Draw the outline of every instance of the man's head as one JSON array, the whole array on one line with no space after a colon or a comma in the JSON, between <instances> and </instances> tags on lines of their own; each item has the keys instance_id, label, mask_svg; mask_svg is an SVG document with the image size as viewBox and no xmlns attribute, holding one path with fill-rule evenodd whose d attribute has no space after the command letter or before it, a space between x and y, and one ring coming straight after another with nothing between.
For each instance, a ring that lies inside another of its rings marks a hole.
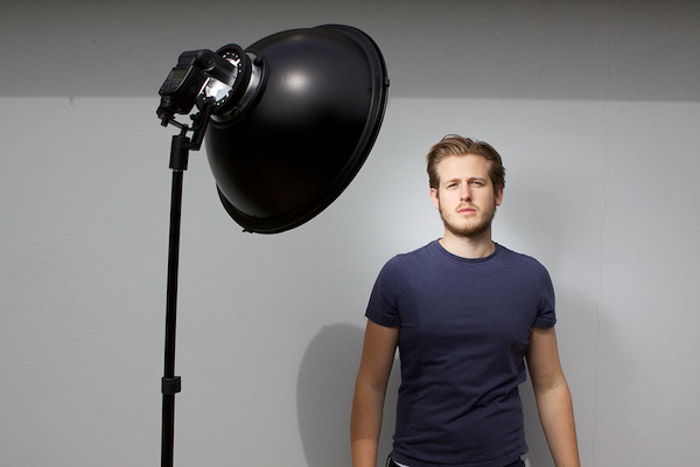
<instances>
[{"instance_id":1,"label":"man's head","mask_svg":"<svg viewBox=\"0 0 700 467\"><path fill-rule=\"evenodd\" d=\"M431 199L438 210L448 233L463 237L490 236L491 222L495 214L496 208L502 201L505 182L504 177L505 170L499 154L488 143L480 142L454 135L449 135L432 147L427 156Z\"/></svg>"}]
</instances>

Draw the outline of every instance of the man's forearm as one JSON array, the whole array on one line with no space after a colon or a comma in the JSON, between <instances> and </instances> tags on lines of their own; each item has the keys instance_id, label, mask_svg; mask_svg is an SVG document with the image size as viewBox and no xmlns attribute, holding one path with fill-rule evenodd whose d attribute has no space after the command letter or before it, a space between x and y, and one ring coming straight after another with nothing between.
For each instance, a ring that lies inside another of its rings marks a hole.
<instances>
[{"instance_id":1,"label":"man's forearm","mask_svg":"<svg viewBox=\"0 0 700 467\"><path fill-rule=\"evenodd\" d=\"M539 416L554 462L557 467L579 467L580 463L577 444L572 400L569 388L565 381L560 384L548 389L535 392Z\"/></svg>"},{"instance_id":2,"label":"man's forearm","mask_svg":"<svg viewBox=\"0 0 700 467\"><path fill-rule=\"evenodd\" d=\"M357 384L354 393L351 421L351 435L352 463L353 467L376 467L377 453L385 393L376 390L370 387Z\"/></svg>"}]
</instances>

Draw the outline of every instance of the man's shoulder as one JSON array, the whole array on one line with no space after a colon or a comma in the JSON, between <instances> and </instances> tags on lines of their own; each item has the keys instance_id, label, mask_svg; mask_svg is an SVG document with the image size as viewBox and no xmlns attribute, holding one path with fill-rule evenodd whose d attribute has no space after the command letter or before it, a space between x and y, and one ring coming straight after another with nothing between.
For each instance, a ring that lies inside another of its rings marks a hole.
<instances>
[{"instance_id":1,"label":"man's shoulder","mask_svg":"<svg viewBox=\"0 0 700 467\"><path fill-rule=\"evenodd\" d=\"M434 253L435 244L438 240L434 240L420 247L410 251L406 252L399 253L393 256L387 263L402 264L410 263L410 262L423 259L430 256Z\"/></svg>"},{"instance_id":2,"label":"man's shoulder","mask_svg":"<svg viewBox=\"0 0 700 467\"><path fill-rule=\"evenodd\" d=\"M525 268L529 268L535 270L546 271L545 266L538 260L532 256L510 249L500 244L498 245L502 252L504 260L509 262L513 265Z\"/></svg>"},{"instance_id":3,"label":"man's shoulder","mask_svg":"<svg viewBox=\"0 0 700 467\"><path fill-rule=\"evenodd\" d=\"M408 271L413 270L417 267L424 266L426 261L429 261L434 252L436 240L431 242L413 250L396 254L385 263L382 269L382 274L404 274L400 271Z\"/></svg>"}]
</instances>

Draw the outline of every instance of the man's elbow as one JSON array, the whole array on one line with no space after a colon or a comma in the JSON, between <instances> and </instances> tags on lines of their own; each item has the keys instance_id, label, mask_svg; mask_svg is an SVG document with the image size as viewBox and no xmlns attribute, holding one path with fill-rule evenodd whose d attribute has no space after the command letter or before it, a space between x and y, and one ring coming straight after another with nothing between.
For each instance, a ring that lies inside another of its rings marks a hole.
<instances>
[{"instance_id":1,"label":"man's elbow","mask_svg":"<svg viewBox=\"0 0 700 467\"><path fill-rule=\"evenodd\" d=\"M532 385L535 395L540 395L552 392L569 392L568 384L562 372L559 372L555 374L545 378L540 377L532 380Z\"/></svg>"},{"instance_id":2,"label":"man's elbow","mask_svg":"<svg viewBox=\"0 0 700 467\"><path fill-rule=\"evenodd\" d=\"M387 386L387 379L374 377L360 373L357 377L355 385L355 392L360 393L385 396Z\"/></svg>"}]
</instances>

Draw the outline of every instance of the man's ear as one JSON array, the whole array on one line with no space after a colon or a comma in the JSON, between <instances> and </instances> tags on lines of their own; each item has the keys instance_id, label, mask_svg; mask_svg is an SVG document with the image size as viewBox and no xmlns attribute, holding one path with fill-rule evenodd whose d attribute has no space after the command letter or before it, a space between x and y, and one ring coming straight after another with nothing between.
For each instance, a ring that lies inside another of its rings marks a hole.
<instances>
[{"instance_id":1,"label":"man's ear","mask_svg":"<svg viewBox=\"0 0 700 467\"><path fill-rule=\"evenodd\" d=\"M504 188L499 188L501 189L497 190L495 199L497 207L498 205L499 207L502 203L504 198Z\"/></svg>"},{"instance_id":2,"label":"man's ear","mask_svg":"<svg viewBox=\"0 0 700 467\"><path fill-rule=\"evenodd\" d=\"M439 210L439 198L438 189L434 188L430 188L429 193L431 200L432 201L435 208Z\"/></svg>"}]
</instances>

